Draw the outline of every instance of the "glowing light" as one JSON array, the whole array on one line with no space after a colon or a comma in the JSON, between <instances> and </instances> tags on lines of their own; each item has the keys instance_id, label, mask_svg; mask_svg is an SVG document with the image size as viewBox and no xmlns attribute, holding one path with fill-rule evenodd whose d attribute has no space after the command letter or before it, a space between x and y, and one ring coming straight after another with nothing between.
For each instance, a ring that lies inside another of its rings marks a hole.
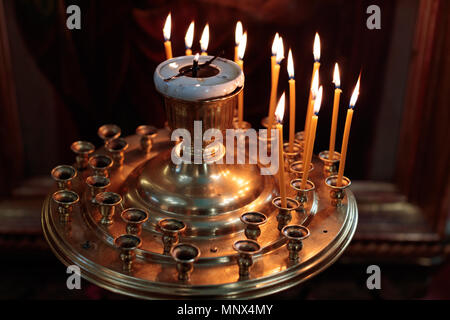
<instances>
[{"instance_id":1,"label":"glowing light","mask_svg":"<svg viewBox=\"0 0 450 320\"><path fill-rule=\"evenodd\" d=\"M281 62L284 58L284 51L283 40L281 36L280 38L279 36L278 41L276 56L276 61L279 65Z\"/></svg>"},{"instance_id":2,"label":"glowing light","mask_svg":"<svg viewBox=\"0 0 450 320\"><path fill-rule=\"evenodd\" d=\"M316 72L315 71L311 87L311 90L314 100L315 98L319 88L319 74L317 69Z\"/></svg>"},{"instance_id":3,"label":"glowing light","mask_svg":"<svg viewBox=\"0 0 450 320\"><path fill-rule=\"evenodd\" d=\"M188 28L188 29L186 33L185 40L185 46L187 49L191 49L193 43L194 31L194 25L195 27L194 21L192 21Z\"/></svg>"},{"instance_id":4,"label":"glowing light","mask_svg":"<svg viewBox=\"0 0 450 320\"><path fill-rule=\"evenodd\" d=\"M321 49L320 42L320 38L318 33L316 33L314 42L313 51L314 59L316 62L320 61Z\"/></svg>"},{"instance_id":5,"label":"glowing light","mask_svg":"<svg viewBox=\"0 0 450 320\"><path fill-rule=\"evenodd\" d=\"M169 13L166 19L163 29L163 33L165 41L169 41L171 37L171 13Z\"/></svg>"},{"instance_id":6,"label":"glowing light","mask_svg":"<svg viewBox=\"0 0 450 320\"><path fill-rule=\"evenodd\" d=\"M243 36L243 27L241 22L239 20L236 25L235 34L235 43L237 47L240 44L242 36Z\"/></svg>"},{"instance_id":7,"label":"glowing light","mask_svg":"<svg viewBox=\"0 0 450 320\"><path fill-rule=\"evenodd\" d=\"M337 88L340 88L340 76L338 64L337 62L335 65L333 78L333 82Z\"/></svg>"},{"instance_id":8,"label":"glowing light","mask_svg":"<svg viewBox=\"0 0 450 320\"><path fill-rule=\"evenodd\" d=\"M277 32L274 37L273 43L272 46L272 54L274 57L277 53L278 43L279 35Z\"/></svg>"},{"instance_id":9,"label":"glowing light","mask_svg":"<svg viewBox=\"0 0 450 320\"><path fill-rule=\"evenodd\" d=\"M287 68L290 80L291 79L293 79L295 74L294 73L294 67L292 53L291 49L290 48L288 55L288 59Z\"/></svg>"},{"instance_id":10,"label":"glowing light","mask_svg":"<svg viewBox=\"0 0 450 320\"><path fill-rule=\"evenodd\" d=\"M314 101L314 114L318 115L317 114L319 113L321 106L323 90L323 88L321 85L317 92L316 97Z\"/></svg>"},{"instance_id":11,"label":"glowing light","mask_svg":"<svg viewBox=\"0 0 450 320\"><path fill-rule=\"evenodd\" d=\"M242 37L241 40L241 41L238 47L238 56L240 60L244 60L243 59L245 53L247 41L247 32L245 32Z\"/></svg>"},{"instance_id":12,"label":"glowing light","mask_svg":"<svg viewBox=\"0 0 450 320\"><path fill-rule=\"evenodd\" d=\"M359 75L358 80L352 95L350 101L350 108L354 108L355 105L357 101L359 95L360 83L360 79L361 75Z\"/></svg>"},{"instance_id":13,"label":"glowing light","mask_svg":"<svg viewBox=\"0 0 450 320\"><path fill-rule=\"evenodd\" d=\"M281 123L283 120L284 115L285 111L285 94L284 91L278 103L275 113L276 118L279 123Z\"/></svg>"},{"instance_id":14,"label":"glowing light","mask_svg":"<svg viewBox=\"0 0 450 320\"><path fill-rule=\"evenodd\" d=\"M210 25L206 24L203 31L200 41L200 44L202 52L206 52L208 48L209 42L209 26Z\"/></svg>"}]
</instances>

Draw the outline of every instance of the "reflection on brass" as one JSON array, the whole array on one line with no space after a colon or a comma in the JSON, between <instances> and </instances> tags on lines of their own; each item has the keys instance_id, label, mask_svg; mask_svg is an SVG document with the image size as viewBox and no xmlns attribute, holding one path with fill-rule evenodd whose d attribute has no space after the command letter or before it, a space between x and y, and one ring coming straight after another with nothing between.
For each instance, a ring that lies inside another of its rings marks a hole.
<instances>
[{"instance_id":1,"label":"reflection on brass","mask_svg":"<svg viewBox=\"0 0 450 320\"><path fill-rule=\"evenodd\" d=\"M112 156L113 162L113 166L117 167L121 167L123 165L124 159L124 154L128 147L129 146L125 139L119 138L114 138L116 139L108 140L106 143L106 148L108 151Z\"/></svg>"},{"instance_id":2,"label":"reflection on brass","mask_svg":"<svg viewBox=\"0 0 450 320\"><path fill-rule=\"evenodd\" d=\"M97 194L95 198L96 203L97 203L102 217L100 223L104 225L111 225L113 222L112 218L115 212L115 207L122 203L122 198L119 194L111 192L102 192Z\"/></svg>"},{"instance_id":3,"label":"reflection on brass","mask_svg":"<svg viewBox=\"0 0 450 320\"><path fill-rule=\"evenodd\" d=\"M63 223L66 223L70 221L70 214L73 210L73 206L79 201L79 196L75 192L68 190L61 190L56 192L52 194L53 201L57 204L60 221Z\"/></svg>"},{"instance_id":4,"label":"reflection on brass","mask_svg":"<svg viewBox=\"0 0 450 320\"><path fill-rule=\"evenodd\" d=\"M300 205L298 201L294 199L290 198L286 198L287 205L286 207L282 207L281 203L281 199L282 198L278 197L274 199L273 199L272 203L273 205L278 211L277 219L278 223L278 230L280 230L281 231L283 227L290 223L292 219L292 212L299 209Z\"/></svg>"},{"instance_id":5,"label":"reflection on brass","mask_svg":"<svg viewBox=\"0 0 450 320\"><path fill-rule=\"evenodd\" d=\"M56 182L58 190L59 189L71 189L73 179L77 176L77 172L74 167L67 165L61 165L56 167L51 171L51 175L52 177Z\"/></svg>"},{"instance_id":6,"label":"reflection on brass","mask_svg":"<svg viewBox=\"0 0 450 320\"><path fill-rule=\"evenodd\" d=\"M303 161L296 161L289 164L289 171L294 174L297 178L302 178L304 168L303 167ZM314 170L314 166L311 162L309 168L309 173L310 173Z\"/></svg>"},{"instance_id":7,"label":"reflection on brass","mask_svg":"<svg viewBox=\"0 0 450 320\"><path fill-rule=\"evenodd\" d=\"M299 252L303 249L303 240L309 237L310 233L309 228L299 225L288 225L283 228L281 232L288 240L287 248L289 252L289 260L294 262L298 261L299 256Z\"/></svg>"},{"instance_id":8,"label":"reflection on brass","mask_svg":"<svg viewBox=\"0 0 450 320\"><path fill-rule=\"evenodd\" d=\"M302 179L295 179L290 182L290 186L297 192L296 198L295 199L299 202L300 206L299 210L304 210L305 204L307 203L308 199L308 194L314 191L315 190L315 186L313 182L307 179L306 186L303 190L301 186Z\"/></svg>"},{"instance_id":9,"label":"reflection on brass","mask_svg":"<svg viewBox=\"0 0 450 320\"><path fill-rule=\"evenodd\" d=\"M164 248L163 254L167 255L170 254L172 247L178 243L179 238L179 234L183 233L186 229L186 225L181 221L176 219L170 218L159 220L158 225L160 229L163 233L162 239Z\"/></svg>"},{"instance_id":10,"label":"reflection on brass","mask_svg":"<svg viewBox=\"0 0 450 320\"><path fill-rule=\"evenodd\" d=\"M121 235L115 239L114 244L119 248L120 252L119 256L123 263L123 270L129 273L132 269L133 264L135 260L136 254L136 249L140 247L142 243L141 239L134 235L128 234L124 234L126 235Z\"/></svg>"},{"instance_id":11,"label":"reflection on brass","mask_svg":"<svg viewBox=\"0 0 450 320\"><path fill-rule=\"evenodd\" d=\"M76 155L76 166L77 170L83 171L83 170L87 169L89 156L91 154L95 151L95 148L93 144L89 142L85 141L76 141L71 145L71 149Z\"/></svg>"},{"instance_id":12,"label":"reflection on brass","mask_svg":"<svg viewBox=\"0 0 450 320\"><path fill-rule=\"evenodd\" d=\"M319 157L320 159L324 164L324 172L327 176L336 175L337 173L337 165L339 162L341 157L340 153L335 151L333 155L333 160L329 159L329 151L327 150L328 151L323 151L319 153Z\"/></svg>"},{"instance_id":13,"label":"reflection on brass","mask_svg":"<svg viewBox=\"0 0 450 320\"><path fill-rule=\"evenodd\" d=\"M110 175L109 174L108 170L112 167L113 163L113 161L111 157L104 155L95 155L90 158L89 159L89 165L93 171L94 175L96 175L108 177Z\"/></svg>"},{"instance_id":14,"label":"reflection on brass","mask_svg":"<svg viewBox=\"0 0 450 320\"><path fill-rule=\"evenodd\" d=\"M140 141L141 149L146 154L150 153L155 137L156 139L157 133L157 128L153 126L147 125L142 125L136 128L136 134L140 137Z\"/></svg>"},{"instance_id":15,"label":"reflection on brass","mask_svg":"<svg viewBox=\"0 0 450 320\"><path fill-rule=\"evenodd\" d=\"M110 185L110 179L104 176L98 175L93 175L95 176L90 176L86 179L86 183L88 186L91 198L92 203L96 203L95 199L96 195L102 192L106 191L106 190Z\"/></svg>"},{"instance_id":16,"label":"reflection on brass","mask_svg":"<svg viewBox=\"0 0 450 320\"><path fill-rule=\"evenodd\" d=\"M172 256L176 263L176 267L178 272L178 281L188 281L190 274L193 270L194 266L194 262L197 261L200 255L200 249L194 245L190 244L180 243L172 248L170 252L171 256Z\"/></svg>"},{"instance_id":17,"label":"reflection on brass","mask_svg":"<svg viewBox=\"0 0 450 320\"><path fill-rule=\"evenodd\" d=\"M121 216L122 220L126 223L126 230L128 234L139 235L141 234L142 228L142 224L146 222L148 219L148 213L146 210L137 208L129 208L127 209L122 211Z\"/></svg>"},{"instance_id":18,"label":"reflection on brass","mask_svg":"<svg viewBox=\"0 0 450 320\"><path fill-rule=\"evenodd\" d=\"M260 245L256 241L250 240L241 240L234 242L233 247L238 253L238 257L237 261L239 268L239 276L240 280L244 280L248 278L250 273L249 272L250 267L253 265L253 255L257 254L261 250Z\"/></svg>"},{"instance_id":19,"label":"reflection on brass","mask_svg":"<svg viewBox=\"0 0 450 320\"><path fill-rule=\"evenodd\" d=\"M105 145L109 141L120 137L121 133L121 129L117 125L111 124L105 124L98 129L98 136L104 141Z\"/></svg>"},{"instance_id":20,"label":"reflection on brass","mask_svg":"<svg viewBox=\"0 0 450 320\"><path fill-rule=\"evenodd\" d=\"M342 201L344 198L346 193L345 190L346 189L351 185L351 183L350 179L344 176L342 180L342 186L340 187L337 186L337 175L333 175L335 176L330 176L325 179L325 182L327 186L331 189L330 194L331 201L332 205L336 206L337 207L342 206Z\"/></svg>"},{"instance_id":21,"label":"reflection on brass","mask_svg":"<svg viewBox=\"0 0 450 320\"><path fill-rule=\"evenodd\" d=\"M261 235L260 225L261 226L267 222L267 216L260 212L246 212L241 215L240 219L246 226L245 230L245 234L248 239L255 240L256 242L257 238Z\"/></svg>"}]
</instances>

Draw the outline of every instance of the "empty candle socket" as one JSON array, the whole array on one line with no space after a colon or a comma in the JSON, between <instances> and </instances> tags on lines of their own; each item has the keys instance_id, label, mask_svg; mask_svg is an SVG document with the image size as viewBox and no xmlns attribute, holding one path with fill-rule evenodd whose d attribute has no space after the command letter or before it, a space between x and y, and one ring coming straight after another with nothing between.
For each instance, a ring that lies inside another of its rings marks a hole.
<instances>
[{"instance_id":1,"label":"empty candle socket","mask_svg":"<svg viewBox=\"0 0 450 320\"><path fill-rule=\"evenodd\" d=\"M109 141L117 138L120 137L121 133L121 129L117 125L111 124L105 124L98 129L98 136L104 141L105 145Z\"/></svg>"},{"instance_id":2,"label":"empty candle socket","mask_svg":"<svg viewBox=\"0 0 450 320\"><path fill-rule=\"evenodd\" d=\"M310 197L308 196L315 190L315 186L313 182L309 180L306 181L305 188L301 188L302 180L303 179L295 179L290 182L290 186L297 192L296 199L299 202L300 206L299 210L300 209L304 210L305 205Z\"/></svg>"},{"instance_id":3,"label":"empty candle socket","mask_svg":"<svg viewBox=\"0 0 450 320\"><path fill-rule=\"evenodd\" d=\"M283 148L284 152L283 153L286 161L287 167L288 168L290 168L290 164L297 160L299 160L302 152L303 150L300 144L299 144L295 142L293 144L293 150L291 153L289 150L289 145L291 145L287 142L288 143L284 143Z\"/></svg>"},{"instance_id":4,"label":"empty candle socket","mask_svg":"<svg viewBox=\"0 0 450 320\"><path fill-rule=\"evenodd\" d=\"M110 185L110 179L104 176L99 176L95 175L93 176L89 176L86 180L86 184L88 185L91 198L91 202L96 203L95 199L96 195L102 192L105 192L106 190Z\"/></svg>"},{"instance_id":5,"label":"empty candle socket","mask_svg":"<svg viewBox=\"0 0 450 320\"><path fill-rule=\"evenodd\" d=\"M267 221L267 216L260 212L246 212L241 215L240 219L245 225L246 226L245 231L245 235L248 239L255 240L256 242L257 239L261 234L260 226L264 225Z\"/></svg>"},{"instance_id":6,"label":"empty candle socket","mask_svg":"<svg viewBox=\"0 0 450 320\"><path fill-rule=\"evenodd\" d=\"M338 206L342 206L342 202L345 196L345 189L349 187L351 184L351 180L348 178L344 176L342 180L342 186L338 187L337 184L337 175L333 175L326 178L325 181L326 185L330 188L330 192L331 204L338 207Z\"/></svg>"},{"instance_id":7,"label":"empty candle socket","mask_svg":"<svg viewBox=\"0 0 450 320\"><path fill-rule=\"evenodd\" d=\"M136 129L136 133L140 138L140 142L141 150L145 153L149 154L154 143L154 139L155 139L158 133L158 131L156 127L148 125L141 125Z\"/></svg>"},{"instance_id":8,"label":"empty candle socket","mask_svg":"<svg viewBox=\"0 0 450 320\"><path fill-rule=\"evenodd\" d=\"M295 133L294 140L297 143L302 147L302 151L304 148L304 131L302 131Z\"/></svg>"},{"instance_id":9,"label":"empty candle socket","mask_svg":"<svg viewBox=\"0 0 450 320\"><path fill-rule=\"evenodd\" d=\"M51 177L55 180L58 189L71 189L73 180L76 176L77 172L74 167L67 165L62 165L55 167L51 172Z\"/></svg>"},{"instance_id":10,"label":"empty candle socket","mask_svg":"<svg viewBox=\"0 0 450 320\"><path fill-rule=\"evenodd\" d=\"M100 223L104 225L111 225L113 222L113 216L115 212L115 207L121 204L123 198L119 194L112 192L101 192L96 195L95 200L98 205L100 213L102 217Z\"/></svg>"},{"instance_id":11,"label":"empty candle socket","mask_svg":"<svg viewBox=\"0 0 450 320\"><path fill-rule=\"evenodd\" d=\"M163 233L162 238L163 246L164 248L162 253L166 255L170 254L172 247L178 243L179 239L179 235L183 233L186 229L186 226L184 222L176 219L170 218L166 218L158 221L158 226L162 233Z\"/></svg>"},{"instance_id":12,"label":"empty candle socket","mask_svg":"<svg viewBox=\"0 0 450 320\"><path fill-rule=\"evenodd\" d=\"M176 267L178 272L178 281L188 281L193 270L195 261L197 261L200 255L200 249L194 245L181 243L176 245L171 249L170 253L176 263Z\"/></svg>"},{"instance_id":13,"label":"empty candle socket","mask_svg":"<svg viewBox=\"0 0 450 320\"><path fill-rule=\"evenodd\" d=\"M238 252L238 257L237 262L239 269L239 275L240 279L248 279L250 272L250 268L253 264L253 255L259 253L261 249L260 245L254 240L238 240L233 245L233 249Z\"/></svg>"},{"instance_id":14,"label":"empty candle socket","mask_svg":"<svg viewBox=\"0 0 450 320\"><path fill-rule=\"evenodd\" d=\"M106 155L102 155L98 154L100 155L95 155L90 158L89 159L89 165L93 171L93 175L104 176L108 178L109 174L108 170L112 167L113 163L113 162L112 158Z\"/></svg>"},{"instance_id":15,"label":"empty candle socket","mask_svg":"<svg viewBox=\"0 0 450 320\"><path fill-rule=\"evenodd\" d=\"M128 144L126 140L122 138L115 138L117 139L110 140L106 142L106 148L111 155L113 160L113 165L116 167L121 167L123 164L125 156L125 152L128 148Z\"/></svg>"},{"instance_id":16,"label":"empty candle socket","mask_svg":"<svg viewBox=\"0 0 450 320\"><path fill-rule=\"evenodd\" d=\"M127 272L131 272L136 255L136 249L140 247L142 243L141 239L134 235L128 234L124 234L115 239L114 243L117 248L119 248L120 252L119 258L123 261L123 270Z\"/></svg>"},{"instance_id":17,"label":"empty candle socket","mask_svg":"<svg viewBox=\"0 0 450 320\"><path fill-rule=\"evenodd\" d=\"M294 161L296 162L292 162L289 167L289 172L293 173L297 178L302 178L303 173L304 169L303 167L304 165L303 161ZM310 163L309 168L309 173L311 173L314 169L314 167L312 163Z\"/></svg>"},{"instance_id":18,"label":"empty candle socket","mask_svg":"<svg viewBox=\"0 0 450 320\"><path fill-rule=\"evenodd\" d=\"M76 166L77 170L83 171L83 170L87 169L88 165L89 155L93 153L95 151L95 147L92 143L85 141L77 141L73 143L72 142L71 149L76 155Z\"/></svg>"},{"instance_id":19,"label":"empty candle socket","mask_svg":"<svg viewBox=\"0 0 450 320\"><path fill-rule=\"evenodd\" d=\"M324 168L324 173L328 176L335 175L337 172L337 164L339 163L340 159L341 156L339 152L334 152L333 155L333 159L329 159L329 151L327 150L328 151L323 151L319 153L319 157L321 161L322 161L324 165L323 170Z\"/></svg>"},{"instance_id":20,"label":"empty candle socket","mask_svg":"<svg viewBox=\"0 0 450 320\"><path fill-rule=\"evenodd\" d=\"M280 230L281 231L283 227L289 224L289 223L292 219L292 211L298 210L300 206L299 202L294 199L287 197L286 200L286 207L282 207L282 202L280 197L277 197L273 199L272 203L278 211L277 219L278 223L278 230Z\"/></svg>"},{"instance_id":21,"label":"empty candle socket","mask_svg":"<svg viewBox=\"0 0 450 320\"><path fill-rule=\"evenodd\" d=\"M53 193L52 197L53 201L57 204L57 208L59 216L61 222L65 223L70 221L70 215L73 210L73 206L79 201L79 197L77 193L69 190L60 190Z\"/></svg>"},{"instance_id":22,"label":"empty candle socket","mask_svg":"<svg viewBox=\"0 0 450 320\"><path fill-rule=\"evenodd\" d=\"M303 249L303 240L309 237L310 233L309 229L303 226L299 225L287 225L282 229L282 233L284 237L288 240L287 247L289 254L289 260L293 262L298 261L299 256L299 252Z\"/></svg>"},{"instance_id":23,"label":"empty candle socket","mask_svg":"<svg viewBox=\"0 0 450 320\"><path fill-rule=\"evenodd\" d=\"M121 216L122 220L126 223L126 232L129 234L140 235L142 230L142 226L148 219L148 213L146 210L138 208L129 208L127 209L122 211Z\"/></svg>"}]
</instances>

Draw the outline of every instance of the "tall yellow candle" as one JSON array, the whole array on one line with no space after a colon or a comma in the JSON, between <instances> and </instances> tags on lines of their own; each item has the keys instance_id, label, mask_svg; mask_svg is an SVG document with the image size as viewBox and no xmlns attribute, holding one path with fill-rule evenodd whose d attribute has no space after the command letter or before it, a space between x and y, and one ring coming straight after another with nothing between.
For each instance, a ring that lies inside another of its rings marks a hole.
<instances>
[{"instance_id":1,"label":"tall yellow candle","mask_svg":"<svg viewBox=\"0 0 450 320\"><path fill-rule=\"evenodd\" d=\"M304 143L303 158L305 158L308 152L310 146L309 139L310 128L309 124L312 116L315 102L315 98L317 94L319 86L319 74L318 69L313 77L313 81L311 87L311 99L310 103L308 107L307 115L308 125L304 132Z\"/></svg>"},{"instance_id":2,"label":"tall yellow candle","mask_svg":"<svg viewBox=\"0 0 450 320\"><path fill-rule=\"evenodd\" d=\"M315 74L319 72L320 64L320 56L321 52L320 47L320 38L318 34L319 33L316 33L314 42L313 47L314 62L312 75L311 86L307 107L307 113L305 121L304 134L305 142L308 142L308 135L310 130L309 125L310 120L312 116L312 112L314 104L313 99L313 86Z\"/></svg>"},{"instance_id":3,"label":"tall yellow candle","mask_svg":"<svg viewBox=\"0 0 450 320\"><path fill-rule=\"evenodd\" d=\"M340 187L342 186L342 183L345 165L348 145L348 142L350 131L354 108L359 94L360 82L360 75L358 81L356 85L352 95L347 113L344 132L341 150L341 159L340 161L337 182L337 186Z\"/></svg>"},{"instance_id":4,"label":"tall yellow candle","mask_svg":"<svg viewBox=\"0 0 450 320\"><path fill-rule=\"evenodd\" d=\"M274 37L273 43L272 46L271 65L271 83L273 83L274 74L274 70L276 63L276 56L278 45L279 38L279 34L277 32Z\"/></svg>"},{"instance_id":5,"label":"tall yellow candle","mask_svg":"<svg viewBox=\"0 0 450 320\"><path fill-rule=\"evenodd\" d=\"M340 98L342 91L340 88L340 78L338 65L336 62L334 72L333 81L335 85L334 99L333 106L332 119L330 136L329 149L329 153L328 157L330 160L334 160L335 143L337 123Z\"/></svg>"},{"instance_id":6,"label":"tall yellow candle","mask_svg":"<svg viewBox=\"0 0 450 320\"><path fill-rule=\"evenodd\" d=\"M268 134L269 141L271 137L271 130L273 125L275 108L278 83L279 78L280 64L284 57L284 52L283 41L281 37L279 37L278 40L277 52L276 59L276 63L274 67L273 72L271 91L269 108Z\"/></svg>"},{"instance_id":7,"label":"tall yellow candle","mask_svg":"<svg viewBox=\"0 0 450 320\"><path fill-rule=\"evenodd\" d=\"M238 56L238 60L237 62L243 71L243 64L244 66L243 59L244 55L247 41L247 33L246 31L243 35L239 45ZM243 119L244 95L243 97L243 95L244 91L242 90L239 95L238 98L238 119L239 127L241 127Z\"/></svg>"},{"instance_id":8,"label":"tall yellow candle","mask_svg":"<svg viewBox=\"0 0 450 320\"><path fill-rule=\"evenodd\" d=\"M192 55L192 50L191 50L193 42L194 33L194 29L195 25L194 26L194 21L192 21L187 30L185 38L185 45L186 49L185 53L187 57L188 56Z\"/></svg>"},{"instance_id":9,"label":"tall yellow candle","mask_svg":"<svg viewBox=\"0 0 450 320\"><path fill-rule=\"evenodd\" d=\"M163 29L163 33L165 41L164 43L166 58L167 60L172 58L173 57L172 53L171 40L170 42L171 32L171 13L169 13L166 19Z\"/></svg>"},{"instance_id":10,"label":"tall yellow candle","mask_svg":"<svg viewBox=\"0 0 450 320\"><path fill-rule=\"evenodd\" d=\"M289 49L288 58L288 62L287 67L289 78L289 84L290 110L289 139L289 152L292 153L293 151L295 135L295 118L296 100L295 83L294 72L294 68L292 55L292 51Z\"/></svg>"},{"instance_id":11,"label":"tall yellow candle","mask_svg":"<svg viewBox=\"0 0 450 320\"><path fill-rule=\"evenodd\" d=\"M309 148L304 159L303 167L303 171L301 183L301 189L305 189L309 174L309 169L312 158L316 133L317 126L318 120L318 115L321 105L323 88L321 86L318 91L316 97L314 101L314 108L313 112L314 112L313 116L312 116L310 124L311 130L309 134Z\"/></svg>"},{"instance_id":12,"label":"tall yellow candle","mask_svg":"<svg viewBox=\"0 0 450 320\"><path fill-rule=\"evenodd\" d=\"M234 56L234 60L237 64L240 59L239 60L239 56L238 52L239 50L239 45L241 41L241 39L243 35L243 27L241 22L239 20L236 25L235 34L235 45Z\"/></svg>"},{"instance_id":13,"label":"tall yellow candle","mask_svg":"<svg viewBox=\"0 0 450 320\"><path fill-rule=\"evenodd\" d=\"M206 24L202 33L201 39L200 40L201 54L202 56L206 56L209 43L209 26L210 25Z\"/></svg>"},{"instance_id":14,"label":"tall yellow candle","mask_svg":"<svg viewBox=\"0 0 450 320\"><path fill-rule=\"evenodd\" d=\"M286 184L284 168L283 135L283 130L282 121L284 116L285 104L285 94L283 93L279 101L275 112L277 119L278 123L276 127L277 128L278 136L279 151L278 168L279 178L280 190L281 206L285 209L287 205L286 194Z\"/></svg>"}]
</instances>

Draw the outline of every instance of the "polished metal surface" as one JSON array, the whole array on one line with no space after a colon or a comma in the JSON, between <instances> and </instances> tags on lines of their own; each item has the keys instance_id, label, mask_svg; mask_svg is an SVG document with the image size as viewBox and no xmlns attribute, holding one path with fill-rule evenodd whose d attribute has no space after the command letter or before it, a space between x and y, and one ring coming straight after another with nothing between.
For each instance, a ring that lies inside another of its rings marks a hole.
<instances>
[{"instance_id":1,"label":"polished metal surface","mask_svg":"<svg viewBox=\"0 0 450 320\"><path fill-rule=\"evenodd\" d=\"M111 224L101 224L102 216L98 206L92 202L92 195L85 181L93 172L92 168L79 172L72 185L73 191L80 195L80 201L72 205L70 227L59 219L58 204L47 198L42 208L42 226L48 242L58 258L67 265L78 264L81 269L83 278L112 291L140 298L254 298L277 292L302 282L322 271L337 259L351 240L357 224L357 210L355 198L347 188L341 207L331 205L330 190L325 184L321 162L314 159L314 168L309 177L316 187L302 212L293 211L290 224L307 226L311 235L303 241L303 248L298 254L298 263L289 262L289 253L286 247L287 239L278 231L277 210L271 203L278 194L278 182L274 176L261 176L257 165L174 165L170 160L170 151L173 145L169 140L169 131L163 128L154 139L153 147L148 154L141 151L140 137L136 135L125 137L129 147L125 152L123 167L109 168L110 185L106 191L122 195L122 204L116 204ZM156 227L162 218L174 218L187 224L185 232L179 235L179 242L195 245L201 253L194 265L188 282L180 281L176 263L170 255L164 254L163 232ZM240 219L243 212L258 211L267 216L267 222L260 227L261 235L256 239L261 250L252 257L253 264L246 280L239 277L238 255L232 245L239 240L245 240L245 225ZM141 246L130 253L121 256L121 250L114 241L126 232L127 224L120 216L122 210L130 207L148 210L149 216L140 234ZM288 197L295 198L297 192L288 186L287 180ZM105 148L100 148L95 154L109 155Z\"/></svg>"}]
</instances>

